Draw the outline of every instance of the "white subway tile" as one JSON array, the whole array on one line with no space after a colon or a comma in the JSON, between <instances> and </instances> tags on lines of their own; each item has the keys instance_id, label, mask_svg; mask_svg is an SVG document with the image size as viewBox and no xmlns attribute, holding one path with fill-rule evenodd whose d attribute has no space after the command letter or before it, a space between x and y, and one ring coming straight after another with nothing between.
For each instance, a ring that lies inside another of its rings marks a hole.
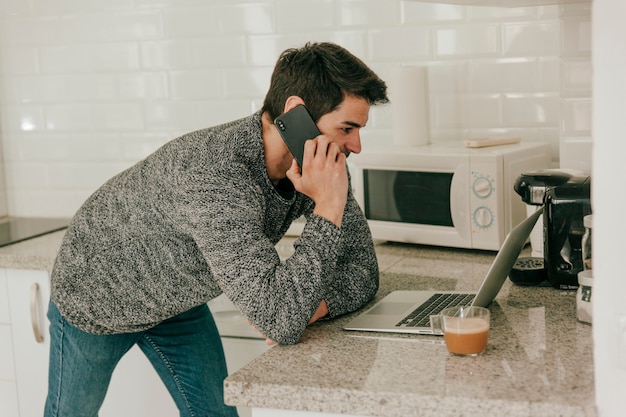
<instances>
[{"instance_id":1,"label":"white subway tile","mask_svg":"<svg viewBox=\"0 0 626 417\"><path fill-rule=\"evenodd\" d=\"M18 164L11 161L5 161L5 172L7 184L9 184L13 188L43 188L51 185L46 181L47 175L47 166L39 161L20 161Z\"/></svg>"},{"instance_id":2,"label":"white subway tile","mask_svg":"<svg viewBox=\"0 0 626 417\"><path fill-rule=\"evenodd\" d=\"M174 139L171 135L159 132L149 133L142 133L133 133L123 134L120 139L121 145L121 151L119 155L120 160L129 161L127 162L134 163L143 159L158 149L169 140Z\"/></svg>"},{"instance_id":3,"label":"white subway tile","mask_svg":"<svg viewBox=\"0 0 626 417\"><path fill-rule=\"evenodd\" d=\"M461 97L443 96L436 97L431 101L434 103L431 113L431 119L432 127L437 129L462 128L493 128L502 126L501 105L498 95L470 95Z\"/></svg>"},{"instance_id":4,"label":"white subway tile","mask_svg":"<svg viewBox=\"0 0 626 417\"><path fill-rule=\"evenodd\" d=\"M251 98L258 97L264 97L269 87L272 70L272 68L259 68L257 69L236 69L224 72L224 94L228 97L238 98L245 97Z\"/></svg>"},{"instance_id":5,"label":"white subway tile","mask_svg":"<svg viewBox=\"0 0 626 417\"><path fill-rule=\"evenodd\" d=\"M57 187L65 189L90 189L94 190L99 187L105 182L132 164L131 162L125 163L96 163L92 161L87 163L77 161L77 162L62 164L51 164L47 167L49 183L51 187Z\"/></svg>"},{"instance_id":6,"label":"white subway tile","mask_svg":"<svg viewBox=\"0 0 626 417\"><path fill-rule=\"evenodd\" d=\"M93 133L84 133L68 135L67 142L68 151L72 156L65 161L116 161L120 159L121 151L121 140L118 133L109 133L95 132Z\"/></svg>"},{"instance_id":7,"label":"white subway tile","mask_svg":"<svg viewBox=\"0 0 626 417\"><path fill-rule=\"evenodd\" d=\"M37 47L9 47L4 44L0 51L1 56L0 67L4 74L34 74L39 73L40 69L38 51Z\"/></svg>"},{"instance_id":8,"label":"white subway tile","mask_svg":"<svg viewBox=\"0 0 626 417\"><path fill-rule=\"evenodd\" d=\"M142 42L140 45L140 56L143 69L178 69L191 68L193 64L192 40L165 40L156 42Z\"/></svg>"},{"instance_id":9,"label":"white subway tile","mask_svg":"<svg viewBox=\"0 0 626 417\"><path fill-rule=\"evenodd\" d=\"M591 6L570 5L517 8L481 7L387 0L229 0L212 1L198 0L111 0L100 3L82 0L32 1L4 0L2 18L0 28L0 76L5 87L0 93L0 123L4 152L11 176L8 182L9 212L24 215L70 215L101 183L179 134L245 116L260 108L276 59L285 48L302 46L307 41L334 41L346 47L386 79L395 65L429 64L429 92L431 103L432 142L455 142L469 135L514 134L551 144L554 162L577 165L589 160L591 97ZM368 124L362 135L363 144L383 145L391 136L390 106L372 107Z\"/></svg>"},{"instance_id":10,"label":"white subway tile","mask_svg":"<svg viewBox=\"0 0 626 417\"><path fill-rule=\"evenodd\" d=\"M401 1L402 15L402 23L406 24L419 23L424 23L448 21L460 21L465 19L467 7L458 5L437 3L426 3L410 1Z\"/></svg>"},{"instance_id":11,"label":"white subway tile","mask_svg":"<svg viewBox=\"0 0 626 417\"><path fill-rule=\"evenodd\" d=\"M197 117L197 104L192 101L186 101L181 101L149 102L144 105L146 129L148 131L156 131L160 132L165 130L183 132L190 130L199 128L200 124Z\"/></svg>"},{"instance_id":12,"label":"white subway tile","mask_svg":"<svg viewBox=\"0 0 626 417\"><path fill-rule=\"evenodd\" d=\"M502 126L501 103L498 93L490 95L469 95L460 98L460 112L462 125L467 128L490 128Z\"/></svg>"},{"instance_id":13,"label":"white subway tile","mask_svg":"<svg viewBox=\"0 0 626 417\"><path fill-rule=\"evenodd\" d=\"M168 98L169 94L168 85L168 78L165 72L136 72L131 73L122 73L117 76L117 95L121 100L131 99L135 100L158 99L163 99Z\"/></svg>"},{"instance_id":14,"label":"white subway tile","mask_svg":"<svg viewBox=\"0 0 626 417\"><path fill-rule=\"evenodd\" d=\"M219 27L222 33L271 33L275 30L274 23L274 9L272 3L268 2L264 3L235 4L224 6L219 9Z\"/></svg>"},{"instance_id":15,"label":"white subway tile","mask_svg":"<svg viewBox=\"0 0 626 417\"><path fill-rule=\"evenodd\" d=\"M335 27L335 5L333 0L318 0L314 1L302 0L277 0L275 4L276 24L276 32L281 33L295 33L312 30L319 31L329 30Z\"/></svg>"},{"instance_id":16,"label":"white subway tile","mask_svg":"<svg viewBox=\"0 0 626 417\"><path fill-rule=\"evenodd\" d=\"M468 19L473 21L484 20L495 20L499 21L508 20L533 19L537 18L540 9L536 7L494 7L472 6L468 6L467 11Z\"/></svg>"},{"instance_id":17,"label":"white subway tile","mask_svg":"<svg viewBox=\"0 0 626 417\"><path fill-rule=\"evenodd\" d=\"M509 94L504 97L502 110L504 119L504 125L511 126L554 126L558 124L560 119L560 113L559 98L557 95L549 96L529 96Z\"/></svg>"},{"instance_id":18,"label":"white subway tile","mask_svg":"<svg viewBox=\"0 0 626 417\"><path fill-rule=\"evenodd\" d=\"M382 25L386 26L400 23L400 4L392 2L383 2L375 0L339 0L339 23L342 27L351 26L378 25Z\"/></svg>"},{"instance_id":19,"label":"white subway tile","mask_svg":"<svg viewBox=\"0 0 626 417\"><path fill-rule=\"evenodd\" d=\"M373 106L370 109L368 122L366 128L362 130L362 133L366 133L371 131L382 130L391 130L392 126L392 105L390 103L386 104Z\"/></svg>"},{"instance_id":20,"label":"white subway tile","mask_svg":"<svg viewBox=\"0 0 626 417\"><path fill-rule=\"evenodd\" d=\"M51 218L71 217L76 211L95 189L85 189L79 190L56 185L54 189L45 189L42 187L34 188L7 188L8 203L9 213L19 213L19 215L27 217L53 217Z\"/></svg>"},{"instance_id":21,"label":"white subway tile","mask_svg":"<svg viewBox=\"0 0 626 417\"><path fill-rule=\"evenodd\" d=\"M308 42L334 42L348 49L350 52L363 59L367 59L367 51L365 33L360 31L330 31L312 35L309 33L295 33L287 35L250 35L248 38L248 65L252 67L268 66L273 68L280 54L288 48L301 47ZM368 59L373 59L370 55Z\"/></svg>"},{"instance_id":22,"label":"white subway tile","mask_svg":"<svg viewBox=\"0 0 626 417\"><path fill-rule=\"evenodd\" d=\"M139 11L135 10L130 13L122 13L112 15L111 24L112 40L127 40L132 41L156 39L162 38L164 34L164 27L160 10Z\"/></svg>"},{"instance_id":23,"label":"white subway tile","mask_svg":"<svg viewBox=\"0 0 626 417\"><path fill-rule=\"evenodd\" d=\"M222 72L216 69L214 70L201 70L177 71L170 73L170 90L171 98L176 99L204 99L214 97L223 97L223 89Z\"/></svg>"},{"instance_id":24,"label":"white subway tile","mask_svg":"<svg viewBox=\"0 0 626 417\"><path fill-rule=\"evenodd\" d=\"M567 169L580 170L587 173L591 173L591 157L593 150L593 144L590 137L580 137L570 138L566 137L561 140L559 148L560 150L560 168Z\"/></svg>"},{"instance_id":25,"label":"white subway tile","mask_svg":"<svg viewBox=\"0 0 626 417\"><path fill-rule=\"evenodd\" d=\"M127 40L147 40L159 38L163 37L163 25L160 12L157 10L152 11L135 11L123 13L101 14L74 14L70 16L66 16L59 20L67 34L67 39L76 42L101 42Z\"/></svg>"},{"instance_id":26,"label":"white subway tile","mask_svg":"<svg viewBox=\"0 0 626 417\"><path fill-rule=\"evenodd\" d=\"M247 55L246 40L243 36L237 37L226 37L222 36L216 38L197 40L193 42L193 61L195 67L217 67L221 68L235 66L244 66L247 61Z\"/></svg>"},{"instance_id":27,"label":"white subway tile","mask_svg":"<svg viewBox=\"0 0 626 417\"><path fill-rule=\"evenodd\" d=\"M57 73L72 73L90 71L98 71L135 70L139 68L139 62L138 45L135 43L96 43L98 44L84 45L58 46L46 47L40 49L41 68L44 72Z\"/></svg>"},{"instance_id":28,"label":"white subway tile","mask_svg":"<svg viewBox=\"0 0 626 417\"><path fill-rule=\"evenodd\" d=\"M431 57L431 37L429 29L424 27L416 26L417 27L390 28L369 30L369 56L372 61L409 61L419 59L423 59Z\"/></svg>"},{"instance_id":29,"label":"white subway tile","mask_svg":"<svg viewBox=\"0 0 626 417\"><path fill-rule=\"evenodd\" d=\"M31 11L31 6L30 2L26 2L22 0L4 0L2 4L2 8L3 12L7 15L20 15L29 14Z\"/></svg>"},{"instance_id":30,"label":"white subway tile","mask_svg":"<svg viewBox=\"0 0 626 417\"><path fill-rule=\"evenodd\" d=\"M91 108L83 104L62 104L60 105L50 105L45 107L45 126L47 130L57 131L93 130L94 125L93 114Z\"/></svg>"},{"instance_id":31,"label":"white subway tile","mask_svg":"<svg viewBox=\"0 0 626 417\"><path fill-rule=\"evenodd\" d=\"M566 59L568 58L562 60L562 85L563 95L586 93L590 95L592 90L592 65L590 59Z\"/></svg>"},{"instance_id":32,"label":"white subway tile","mask_svg":"<svg viewBox=\"0 0 626 417\"><path fill-rule=\"evenodd\" d=\"M591 20L589 16L577 16L575 17L567 17L562 19L563 31L562 35L563 43L563 48L562 52L565 56L588 55L591 53Z\"/></svg>"},{"instance_id":33,"label":"white subway tile","mask_svg":"<svg viewBox=\"0 0 626 417\"><path fill-rule=\"evenodd\" d=\"M472 61L469 72L470 82L469 91L481 93L488 92L533 92L537 91L538 81L537 64L535 59L521 58L520 59L502 60L481 60Z\"/></svg>"},{"instance_id":34,"label":"white subway tile","mask_svg":"<svg viewBox=\"0 0 626 417\"><path fill-rule=\"evenodd\" d=\"M215 35L219 32L218 15L216 8L208 6L206 7L183 7L181 8L169 7L162 10L165 29L165 36L168 38L184 38Z\"/></svg>"},{"instance_id":35,"label":"white subway tile","mask_svg":"<svg viewBox=\"0 0 626 417\"><path fill-rule=\"evenodd\" d=\"M88 101L93 101L112 100L117 98L117 82L114 74L102 74L90 73L88 74L78 74L66 77L63 83L65 87L65 94L56 98L57 102L69 101L70 102L79 101L83 102Z\"/></svg>"},{"instance_id":36,"label":"white subway tile","mask_svg":"<svg viewBox=\"0 0 626 417\"><path fill-rule=\"evenodd\" d=\"M70 160L73 155L71 148L71 144L68 135L64 134L50 134L41 132L41 133L22 135L16 138L16 146L19 148L20 160L37 162L57 160Z\"/></svg>"},{"instance_id":37,"label":"white subway tile","mask_svg":"<svg viewBox=\"0 0 626 417\"><path fill-rule=\"evenodd\" d=\"M545 58L543 57L538 59L538 91L551 92L558 92L561 88L561 60L557 57L549 57Z\"/></svg>"},{"instance_id":38,"label":"white subway tile","mask_svg":"<svg viewBox=\"0 0 626 417\"><path fill-rule=\"evenodd\" d=\"M67 35L65 26L63 20L55 16L15 16L11 19L2 19L2 37L14 45L47 45L67 42Z\"/></svg>"},{"instance_id":39,"label":"white subway tile","mask_svg":"<svg viewBox=\"0 0 626 417\"><path fill-rule=\"evenodd\" d=\"M23 132L38 131L44 129L45 127L44 109L40 106L36 105L14 105L2 108L2 118L0 126L4 132Z\"/></svg>"},{"instance_id":40,"label":"white subway tile","mask_svg":"<svg viewBox=\"0 0 626 417\"><path fill-rule=\"evenodd\" d=\"M31 6L34 13L41 14L55 15L73 13L104 13L131 9L135 6L133 0L119 0L95 1L73 0L57 0L53 1L43 0L30 0Z\"/></svg>"},{"instance_id":41,"label":"white subway tile","mask_svg":"<svg viewBox=\"0 0 626 417\"><path fill-rule=\"evenodd\" d=\"M592 2L580 2L576 3L566 3L556 6L556 10L557 16L565 17L572 16L586 16L588 19L591 15L592 7Z\"/></svg>"},{"instance_id":42,"label":"white subway tile","mask_svg":"<svg viewBox=\"0 0 626 417\"><path fill-rule=\"evenodd\" d=\"M137 43L112 43L108 44L100 44L89 47L90 64L88 69L94 71L113 71L118 70L122 71L129 70L135 70L139 69L139 51Z\"/></svg>"},{"instance_id":43,"label":"white subway tile","mask_svg":"<svg viewBox=\"0 0 626 417\"><path fill-rule=\"evenodd\" d=\"M430 94L458 94L467 92L469 88L470 61L463 60L455 62L438 62L429 66L429 73L428 75Z\"/></svg>"},{"instance_id":44,"label":"white subway tile","mask_svg":"<svg viewBox=\"0 0 626 417\"><path fill-rule=\"evenodd\" d=\"M535 140L550 144L550 151L552 158L553 168L559 168L559 157L560 135L560 129L552 127L538 127L536 131L536 135Z\"/></svg>"},{"instance_id":45,"label":"white subway tile","mask_svg":"<svg viewBox=\"0 0 626 417\"><path fill-rule=\"evenodd\" d=\"M560 48L560 23L557 21L547 21L545 22L535 22L503 23L502 28L503 35L502 37L503 53L508 56L523 56L558 55Z\"/></svg>"},{"instance_id":46,"label":"white subway tile","mask_svg":"<svg viewBox=\"0 0 626 417\"><path fill-rule=\"evenodd\" d=\"M302 44L308 40L308 36L300 34L299 36L284 37L276 35L251 35L248 39L248 44L249 66L274 66L280 54L289 47L294 47L300 44L302 38Z\"/></svg>"},{"instance_id":47,"label":"white subway tile","mask_svg":"<svg viewBox=\"0 0 626 417\"><path fill-rule=\"evenodd\" d=\"M93 120L94 129L109 131L114 131L132 129L142 129L144 125L143 108L141 103L112 103L108 104L92 104Z\"/></svg>"},{"instance_id":48,"label":"white subway tile","mask_svg":"<svg viewBox=\"0 0 626 417\"><path fill-rule=\"evenodd\" d=\"M198 104L198 116L200 123L203 123L207 127L224 123L244 117L256 111L252 107L250 100L227 100L207 101Z\"/></svg>"},{"instance_id":49,"label":"white subway tile","mask_svg":"<svg viewBox=\"0 0 626 417\"><path fill-rule=\"evenodd\" d=\"M63 74L80 72L84 72L91 69L89 63L89 52L86 46L80 46L54 45L52 46L44 46L39 49L39 61L42 72L47 73L59 73Z\"/></svg>"},{"instance_id":50,"label":"white subway tile","mask_svg":"<svg viewBox=\"0 0 626 417\"><path fill-rule=\"evenodd\" d=\"M314 40L319 41L333 42L347 49L354 55L367 62L368 65L373 68L375 63L371 62L372 58L369 52L368 46L368 42L365 31L333 31L329 33L324 37L319 37Z\"/></svg>"},{"instance_id":51,"label":"white subway tile","mask_svg":"<svg viewBox=\"0 0 626 417\"><path fill-rule=\"evenodd\" d=\"M65 77L60 75L44 76L33 76L16 78L11 82L11 86L16 89L16 101L24 103L39 103L52 102L58 100L62 100L66 95L66 88Z\"/></svg>"},{"instance_id":52,"label":"white subway tile","mask_svg":"<svg viewBox=\"0 0 626 417\"><path fill-rule=\"evenodd\" d=\"M435 29L435 56L442 58L449 58L455 56L494 56L499 53L499 25L492 23L481 24L459 25L439 28Z\"/></svg>"},{"instance_id":53,"label":"white subway tile","mask_svg":"<svg viewBox=\"0 0 626 417\"><path fill-rule=\"evenodd\" d=\"M20 161L23 157L22 149L19 145L19 143L24 134L20 133L10 132L3 128L2 147L2 154L4 162L9 161ZM33 132L25 133L26 134L33 135Z\"/></svg>"},{"instance_id":54,"label":"white subway tile","mask_svg":"<svg viewBox=\"0 0 626 417\"><path fill-rule=\"evenodd\" d=\"M565 136L591 136L592 124L592 101L590 97L584 98L563 98L561 101L561 109L562 113L561 117L562 133Z\"/></svg>"},{"instance_id":55,"label":"white subway tile","mask_svg":"<svg viewBox=\"0 0 626 417\"><path fill-rule=\"evenodd\" d=\"M431 101L432 105L430 110L431 126L432 129L452 128L459 128L463 126L462 114L462 110L459 105L459 102L455 96L449 95L437 95Z\"/></svg>"}]
</instances>

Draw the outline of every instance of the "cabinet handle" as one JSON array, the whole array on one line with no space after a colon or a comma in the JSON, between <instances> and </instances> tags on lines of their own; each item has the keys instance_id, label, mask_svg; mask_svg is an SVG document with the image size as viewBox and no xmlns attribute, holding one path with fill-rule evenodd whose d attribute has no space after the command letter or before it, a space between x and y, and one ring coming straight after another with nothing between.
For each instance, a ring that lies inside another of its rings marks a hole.
<instances>
[{"instance_id":1,"label":"cabinet handle","mask_svg":"<svg viewBox=\"0 0 626 417\"><path fill-rule=\"evenodd\" d=\"M30 311L32 328L36 342L41 344L44 340L44 338L40 328L40 319L41 311L40 307L39 284L37 283L32 283L30 290Z\"/></svg>"}]
</instances>

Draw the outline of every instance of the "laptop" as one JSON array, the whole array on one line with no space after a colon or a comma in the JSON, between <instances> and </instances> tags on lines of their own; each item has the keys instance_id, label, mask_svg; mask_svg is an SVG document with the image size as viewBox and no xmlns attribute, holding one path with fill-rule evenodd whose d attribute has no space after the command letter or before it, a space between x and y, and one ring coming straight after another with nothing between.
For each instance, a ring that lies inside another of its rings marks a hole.
<instances>
[{"instance_id":1,"label":"laptop","mask_svg":"<svg viewBox=\"0 0 626 417\"><path fill-rule=\"evenodd\" d=\"M478 292L432 291L393 291L369 309L358 316L344 326L344 330L425 334L440 334L432 331L430 324L430 316L438 314L443 308L460 305L474 305L486 307L493 301L503 285L539 217L544 212L542 207L508 233L501 248L498 252L481 285Z\"/></svg>"}]
</instances>

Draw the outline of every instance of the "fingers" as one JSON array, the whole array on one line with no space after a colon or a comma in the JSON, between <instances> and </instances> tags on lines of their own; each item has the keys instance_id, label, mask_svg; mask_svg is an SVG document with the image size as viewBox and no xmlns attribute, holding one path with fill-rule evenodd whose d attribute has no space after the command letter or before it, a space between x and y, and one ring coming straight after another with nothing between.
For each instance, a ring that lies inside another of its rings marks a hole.
<instances>
[{"instance_id":1,"label":"fingers","mask_svg":"<svg viewBox=\"0 0 626 417\"><path fill-rule=\"evenodd\" d=\"M261 332L248 320L247 323L261 336L265 339L265 344L269 346L272 346L277 344L277 342L273 340L268 338Z\"/></svg>"},{"instance_id":2,"label":"fingers","mask_svg":"<svg viewBox=\"0 0 626 417\"><path fill-rule=\"evenodd\" d=\"M316 138L305 143L305 162L307 159L315 161L318 163L344 163L346 157L338 146L327 137L323 135L321 135Z\"/></svg>"}]
</instances>

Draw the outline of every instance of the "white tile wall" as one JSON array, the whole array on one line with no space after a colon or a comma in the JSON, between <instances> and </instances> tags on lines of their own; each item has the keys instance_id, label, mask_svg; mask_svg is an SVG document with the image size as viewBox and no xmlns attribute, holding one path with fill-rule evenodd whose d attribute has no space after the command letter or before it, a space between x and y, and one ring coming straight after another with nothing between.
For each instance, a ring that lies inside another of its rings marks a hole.
<instances>
[{"instance_id":1,"label":"white tile wall","mask_svg":"<svg viewBox=\"0 0 626 417\"><path fill-rule=\"evenodd\" d=\"M461 6L398 0L224 0L110 0L106 2L83 0L5 0L0 3L0 132L5 162L9 210L12 215L71 216L88 195L104 181L181 133L243 116L260 108L276 58L283 49L311 40L332 41L344 45L387 79L395 66L405 64L429 65L429 94L432 141L458 141L470 136L516 134L527 140L546 141L552 145L555 165L589 168L591 142L591 6L582 4L511 8ZM391 122L390 106L372 109L367 131L363 133L364 147L390 139Z\"/></svg>"}]
</instances>

